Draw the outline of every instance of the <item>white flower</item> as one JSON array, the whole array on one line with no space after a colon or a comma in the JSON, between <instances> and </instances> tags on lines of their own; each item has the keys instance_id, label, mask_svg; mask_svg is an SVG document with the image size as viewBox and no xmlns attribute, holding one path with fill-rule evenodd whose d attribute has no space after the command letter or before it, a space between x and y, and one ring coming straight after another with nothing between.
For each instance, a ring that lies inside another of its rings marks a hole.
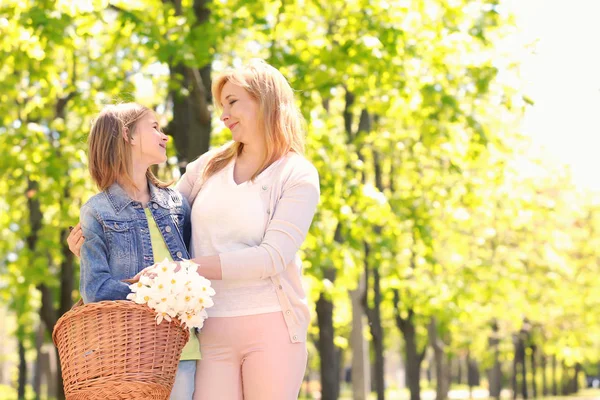
<instances>
[{"instance_id":1,"label":"white flower","mask_svg":"<svg viewBox=\"0 0 600 400\"><path fill-rule=\"evenodd\" d=\"M144 288L145 287L144 283L143 283L140 278L140 281L131 285L130 284L130 288L132 292L132 293L136 293L139 290Z\"/></svg>"},{"instance_id":2,"label":"white flower","mask_svg":"<svg viewBox=\"0 0 600 400\"><path fill-rule=\"evenodd\" d=\"M166 273L174 273L174 269L175 269L177 265L176 264L171 262L167 259L166 258L162 261L154 265L154 270L157 274Z\"/></svg>"},{"instance_id":3,"label":"white flower","mask_svg":"<svg viewBox=\"0 0 600 400\"><path fill-rule=\"evenodd\" d=\"M202 285L200 288L201 293L203 293L203 295L209 296L213 296L215 295L215 291L210 285L210 281L209 281L204 278L208 283L208 285Z\"/></svg>"},{"instance_id":4,"label":"white flower","mask_svg":"<svg viewBox=\"0 0 600 400\"><path fill-rule=\"evenodd\" d=\"M198 303L201 307L202 310L212 307L214 304L212 298L207 295L206 296L202 295L199 295L198 298Z\"/></svg>"},{"instance_id":5,"label":"white flower","mask_svg":"<svg viewBox=\"0 0 600 400\"><path fill-rule=\"evenodd\" d=\"M192 292L186 290L186 292L183 292L177 295L176 300L176 309L181 310L187 312L193 311L195 306L197 299Z\"/></svg>"},{"instance_id":6,"label":"white flower","mask_svg":"<svg viewBox=\"0 0 600 400\"><path fill-rule=\"evenodd\" d=\"M194 263L189 260L184 260L180 262L181 269L184 270L189 273L197 273L197 271L198 265Z\"/></svg>"},{"instance_id":7,"label":"white flower","mask_svg":"<svg viewBox=\"0 0 600 400\"><path fill-rule=\"evenodd\" d=\"M165 260L154 265L152 271L156 275L152 278L143 275L139 282L130 285L131 293L126 297L139 304L146 304L156 312L156 321L158 325L164 320L170 321L176 317L180 319L182 325L189 327L202 328L204 321L208 316L207 309L213 306L212 296L216 293L211 286L211 282L197 273L198 265L188 260L183 261L179 263L180 268L175 272L178 264Z\"/></svg>"},{"instance_id":8,"label":"white flower","mask_svg":"<svg viewBox=\"0 0 600 400\"><path fill-rule=\"evenodd\" d=\"M182 319L182 324L187 327L194 327L200 329L203 327L203 323L206 318L201 315L202 314L190 313L186 313Z\"/></svg>"},{"instance_id":9,"label":"white flower","mask_svg":"<svg viewBox=\"0 0 600 400\"><path fill-rule=\"evenodd\" d=\"M173 284L174 273L161 273L157 274L152 285L155 290L162 294L171 294L171 287Z\"/></svg>"}]
</instances>

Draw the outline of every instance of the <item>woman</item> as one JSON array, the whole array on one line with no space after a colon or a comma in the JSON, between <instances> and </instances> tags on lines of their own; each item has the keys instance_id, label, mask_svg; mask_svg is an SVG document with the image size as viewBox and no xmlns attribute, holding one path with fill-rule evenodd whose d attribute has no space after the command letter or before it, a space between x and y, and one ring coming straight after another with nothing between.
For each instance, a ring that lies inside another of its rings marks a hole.
<instances>
[{"instance_id":1,"label":"woman","mask_svg":"<svg viewBox=\"0 0 600 400\"><path fill-rule=\"evenodd\" d=\"M81 272L80 277L80 292L85 303L107 300L124 300L130 292L129 285L121 281L138 275L147 267L166 258L176 261L189 258L186 248L190 237L190 207L187 199L177 192L168 188L151 173L150 166L167 161L166 148L168 137L161 132L155 114L149 109L134 102L105 107L93 124L88 141L89 168L92 178L101 191L90 199L80 210L81 229L77 228L69 238L69 244L80 241ZM199 344L196 336L192 334L182 353L171 398L179 400L192 399L196 362L200 357Z\"/></svg>"},{"instance_id":2,"label":"woman","mask_svg":"<svg viewBox=\"0 0 600 400\"><path fill-rule=\"evenodd\" d=\"M286 400L297 399L307 362L306 339L310 315L301 281L301 263L297 253L306 236L319 200L319 184L317 170L304 158L303 119L294 102L293 90L280 72L262 61L254 61L244 68L228 71L213 81L213 97L222 110L221 119L232 132L233 142L209 152L190 164L176 187L192 205L192 228L191 253L194 260L200 264L199 273L212 281L216 294L200 336L202 359L197 365L195 400L254 400ZM82 239L71 234L70 246L76 253Z\"/></svg>"},{"instance_id":3,"label":"woman","mask_svg":"<svg viewBox=\"0 0 600 400\"><path fill-rule=\"evenodd\" d=\"M195 400L223 399L228 400L286 400L297 399L306 366L307 353L305 344L310 315L301 281L301 262L297 253L306 236L319 200L319 176L313 165L302 156L304 148L302 117L294 102L293 90L279 71L262 61L256 61L241 69L227 71L214 80L212 91L215 102L222 110L221 119L232 132L233 142L204 155L189 165L177 188L192 204L192 232L191 253L194 261L200 265L198 273L211 280L216 293L214 303L200 335L202 359L197 365Z\"/></svg>"}]
</instances>

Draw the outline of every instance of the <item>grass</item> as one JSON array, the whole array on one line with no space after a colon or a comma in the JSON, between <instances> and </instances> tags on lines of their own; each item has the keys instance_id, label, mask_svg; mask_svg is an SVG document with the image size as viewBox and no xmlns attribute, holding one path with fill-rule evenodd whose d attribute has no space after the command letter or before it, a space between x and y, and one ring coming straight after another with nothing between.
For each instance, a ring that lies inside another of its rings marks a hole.
<instances>
[{"instance_id":1,"label":"grass","mask_svg":"<svg viewBox=\"0 0 600 400\"><path fill-rule=\"evenodd\" d=\"M546 397L542 400L583 400L600 399L600 389L585 389L574 395L561 397ZM408 390L404 389L395 390L391 389L386 392L386 400L405 400L410 398ZM0 400L17 400L17 392L15 388L5 385L0 385ZM464 390L452 390L450 400L465 400L469 399L468 391ZM421 392L421 400L435 399L435 392L430 389L423 389ZM347 389L340 395L339 400L351 400L353 399L351 390ZM33 400L35 397L32 388L28 384L27 388L25 400ZM488 398L486 397L480 397L482 393L480 388L479 391L474 392L476 400ZM502 399L511 399L510 392L504 392ZM320 397L300 397L299 400L314 400ZM375 400L376 396L372 393L368 400ZM41 398L44 400L49 400L44 397Z\"/></svg>"},{"instance_id":2,"label":"grass","mask_svg":"<svg viewBox=\"0 0 600 400\"><path fill-rule=\"evenodd\" d=\"M0 384L0 400L17 400L17 389L11 386L5 385ZM35 394L30 384L26 386L25 400L35 400ZM42 393L41 400L52 400L55 398L48 399L45 395L46 393L45 388L42 388Z\"/></svg>"},{"instance_id":3,"label":"grass","mask_svg":"<svg viewBox=\"0 0 600 400\"><path fill-rule=\"evenodd\" d=\"M583 400L600 399L600 390L596 389L585 389L574 395L553 397L544 397L543 400ZM398 390L390 390L386 391L386 400L406 400L410 398L409 390L403 389ZM468 390L455 390L451 392L450 400L469 400L469 395ZM435 399L435 391L428 389L421 390L421 399L424 400ZM345 390L340 395L339 400L353 400L352 393L350 390ZM474 399L480 400L486 400L489 398L480 389L478 392L474 392ZM511 399L512 397L510 391L505 391L503 394L502 399ZM311 397L300 397L300 400L314 400L319 399L318 395ZM376 395L371 393L369 400L376 400Z\"/></svg>"}]
</instances>

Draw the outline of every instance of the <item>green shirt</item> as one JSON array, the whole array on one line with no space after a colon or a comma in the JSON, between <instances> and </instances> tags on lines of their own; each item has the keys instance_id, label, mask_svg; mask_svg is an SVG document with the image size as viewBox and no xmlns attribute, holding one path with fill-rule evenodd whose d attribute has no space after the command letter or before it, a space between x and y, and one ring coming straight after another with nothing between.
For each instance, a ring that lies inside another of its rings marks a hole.
<instances>
[{"instance_id":1,"label":"green shirt","mask_svg":"<svg viewBox=\"0 0 600 400\"><path fill-rule=\"evenodd\" d=\"M171 261L173 260L156 223L149 209L145 208L150 233L154 259L155 263L163 261L166 258ZM183 349L180 360L194 360L201 359L200 346L194 329L190 329L190 339Z\"/></svg>"}]
</instances>

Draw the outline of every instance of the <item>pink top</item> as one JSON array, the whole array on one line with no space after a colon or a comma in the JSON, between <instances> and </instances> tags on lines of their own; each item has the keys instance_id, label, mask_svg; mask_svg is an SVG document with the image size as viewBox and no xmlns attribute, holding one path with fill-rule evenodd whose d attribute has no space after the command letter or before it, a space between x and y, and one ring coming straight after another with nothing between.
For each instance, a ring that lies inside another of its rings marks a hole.
<instances>
[{"instance_id":1,"label":"pink top","mask_svg":"<svg viewBox=\"0 0 600 400\"><path fill-rule=\"evenodd\" d=\"M305 342L310 318L306 295L302 286L301 275L302 267L300 258L297 253L306 236L316 210L320 194L318 173L314 166L301 155L290 152L278 162L268 179L261 180L261 198L269 216L262 241L259 245L219 254L221 263L223 280L241 280L270 279L274 284L292 342ZM203 169L209 158L217 149L207 153L188 165L185 173L177 184L177 188L188 200L192 206L197 194L201 190ZM192 231L195 224L192 219Z\"/></svg>"}]
</instances>

